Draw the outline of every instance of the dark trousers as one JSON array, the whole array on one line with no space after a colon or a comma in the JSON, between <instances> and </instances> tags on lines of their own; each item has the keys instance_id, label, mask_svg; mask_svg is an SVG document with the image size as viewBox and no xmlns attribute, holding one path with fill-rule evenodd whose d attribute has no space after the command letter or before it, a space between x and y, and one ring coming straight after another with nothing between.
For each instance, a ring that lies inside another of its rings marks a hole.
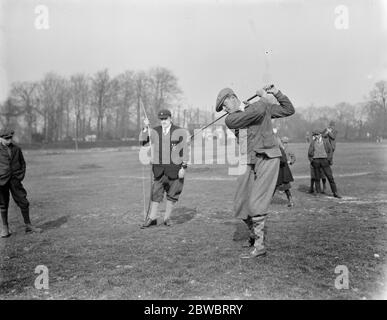
<instances>
[{"instance_id":1,"label":"dark trousers","mask_svg":"<svg viewBox=\"0 0 387 320\"><path fill-rule=\"evenodd\" d=\"M318 159L313 159L312 164L312 165L314 169L314 173L316 181L316 190L317 192L321 192L320 182L321 176L320 170L324 173L328 180L332 191L335 195L337 192L337 188L334 180L332 171L329 163L327 159L325 158L316 158Z\"/></svg>"},{"instance_id":2,"label":"dark trousers","mask_svg":"<svg viewBox=\"0 0 387 320\"><path fill-rule=\"evenodd\" d=\"M31 223L29 215L29 202L27 199L27 193L23 186L21 181L13 178L11 178L6 184L0 187L0 208L3 225L8 225L8 205L9 207L10 192L12 195L12 197L19 208L20 208L23 218L25 224L29 224Z\"/></svg>"}]
</instances>

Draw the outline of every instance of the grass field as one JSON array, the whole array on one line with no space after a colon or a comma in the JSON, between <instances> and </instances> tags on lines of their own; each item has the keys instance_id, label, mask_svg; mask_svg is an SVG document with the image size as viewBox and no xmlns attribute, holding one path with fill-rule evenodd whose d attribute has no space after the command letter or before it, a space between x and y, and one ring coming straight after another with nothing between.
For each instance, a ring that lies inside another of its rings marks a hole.
<instances>
[{"instance_id":1,"label":"grass field","mask_svg":"<svg viewBox=\"0 0 387 320\"><path fill-rule=\"evenodd\" d=\"M243 225L233 218L232 206L235 189L235 176L228 176L226 165L191 165L188 171L182 196L172 216L173 227L160 226L143 230L138 227L143 221L143 183L148 198L149 188L149 167L142 166L138 160L138 152L129 148L71 151L26 151L27 173L24 183L30 197L32 222L45 230L40 234L25 235L20 212L11 200L10 209L10 226L13 232L10 238L0 240L0 299L290 299L366 299L387 298L386 264L387 250L386 216L387 212L387 145L373 144L338 143L333 168L339 190L344 199L335 199L329 195L316 197L306 193L309 183L309 164L306 157L308 144L290 144L298 159L292 170L296 181L291 185L296 207L287 208L284 194L276 194L269 209L267 242L268 255L245 263L238 256L247 249L242 249ZM37 290L34 286L37 265L46 265L49 271L49 290ZM349 271L349 289L335 289L335 267L345 265Z\"/></svg>"}]
</instances>

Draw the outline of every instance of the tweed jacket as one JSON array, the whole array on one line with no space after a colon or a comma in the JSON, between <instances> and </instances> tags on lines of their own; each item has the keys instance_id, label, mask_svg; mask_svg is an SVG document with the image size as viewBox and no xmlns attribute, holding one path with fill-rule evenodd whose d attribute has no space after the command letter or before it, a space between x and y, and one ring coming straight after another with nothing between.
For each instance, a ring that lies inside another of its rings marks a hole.
<instances>
[{"instance_id":1,"label":"tweed jacket","mask_svg":"<svg viewBox=\"0 0 387 320\"><path fill-rule=\"evenodd\" d=\"M235 133L237 137L240 148L240 155L245 157L247 164L255 164L257 155L262 154L270 158L282 157L278 142L274 134L271 119L287 117L295 113L295 109L287 96L278 91L275 97L280 104L274 104L263 98L258 101L247 106L244 111L237 111L229 114L225 119L225 123L229 129L236 129Z\"/></svg>"}]
</instances>

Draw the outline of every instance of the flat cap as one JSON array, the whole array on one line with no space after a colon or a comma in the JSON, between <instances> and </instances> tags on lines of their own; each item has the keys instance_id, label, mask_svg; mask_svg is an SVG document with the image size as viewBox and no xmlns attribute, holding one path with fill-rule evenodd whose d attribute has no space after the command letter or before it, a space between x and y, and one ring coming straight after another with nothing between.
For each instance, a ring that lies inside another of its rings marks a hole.
<instances>
[{"instance_id":1,"label":"flat cap","mask_svg":"<svg viewBox=\"0 0 387 320\"><path fill-rule=\"evenodd\" d=\"M171 113L170 111L166 109L163 109L159 111L158 114L158 118L161 119L165 119L169 117L171 117Z\"/></svg>"},{"instance_id":2,"label":"flat cap","mask_svg":"<svg viewBox=\"0 0 387 320\"><path fill-rule=\"evenodd\" d=\"M312 136L321 134L321 130L315 130L312 132Z\"/></svg>"},{"instance_id":3,"label":"flat cap","mask_svg":"<svg viewBox=\"0 0 387 320\"><path fill-rule=\"evenodd\" d=\"M229 88L223 88L219 93L216 100L216 112L220 112L223 108L223 104L226 98L232 95L234 95L236 96L233 90Z\"/></svg>"},{"instance_id":4,"label":"flat cap","mask_svg":"<svg viewBox=\"0 0 387 320\"><path fill-rule=\"evenodd\" d=\"M289 138L285 136L281 138L282 143L288 143L289 142Z\"/></svg>"},{"instance_id":5,"label":"flat cap","mask_svg":"<svg viewBox=\"0 0 387 320\"><path fill-rule=\"evenodd\" d=\"M0 130L0 137L3 138L9 138L13 137L14 133L14 130L8 128L4 128Z\"/></svg>"}]
</instances>

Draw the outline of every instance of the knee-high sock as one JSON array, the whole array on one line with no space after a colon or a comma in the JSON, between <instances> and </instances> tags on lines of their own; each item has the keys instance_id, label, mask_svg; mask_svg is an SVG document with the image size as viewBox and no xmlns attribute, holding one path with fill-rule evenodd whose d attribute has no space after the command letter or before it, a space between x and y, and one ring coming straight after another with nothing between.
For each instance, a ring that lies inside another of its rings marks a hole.
<instances>
[{"instance_id":1,"label":"knee-high sock","mask_svg":"<svg viewBox=\"0 0 387 320\"><path fill-rule=\"evenodd\" d=\"M159 203L157 202L152 201L151 204L151 209L150 209L151 211L149 215L149 219L153 220L157 218L158 213L158 209Z\"/></svg>"},{"instance_id":2,"label":"knee-high sock","mask_svg":"<svg viewBox=\"0 0 387 320\"><path fill-rule=\"evenodd\" d=\"M292 197L290 190L285 190L285 194L286 194L288 200L290 200Z\"/></svg>"},{"instance_id":3,"label":"knee-high sock","mask_svg":"<svg viewBox=\"0 0 387 320\"><path fill-rule=\"evenodd\" d=\"M8 210L6 209L1 209L1 215L2 223L4 226L8 226Z\"/></svg>"},{"instance_id":4,"label":"knee-high sock","mask_svg":"<svg viewBox=\"0 0 387 320\"><path fill-rule=\"evenodd\" d=\"M243 219L244 223L246 224L248 228L250 233L249 237L252 239L255 239L255 236L253 226L253 221L251 217L252 216L249 216L245 219Z\"/></svg>"},{"instance_id":5,"label":"knee-high sock","mask_svg":"<svg viewBox=\"0 0 387 320\"><path fill-rule=\"evenodd\" d=\"M310 182L310 191L313 192L314 191L314 187L315 179L311 179Z\"/></svg>"},{"instance_id":6,"label":"knee-high sock","mask_svg":"<svg viewBox=\"0 0 387 320\"><path fill-rule=\"evenodd\" d=\"M316 191L317 193L321 193L321 189L320 180L317 180L316 178L315 183Z\"/></svg>"},{"instance_id":7,"label":"knee-high sock","mask_svg":"<svg viewBox=\"0 0 387 320\"><path fill-rule=\"evenodd\" d=\"M169 219L171 215L171 213L175 204L174 202L167 200L166 205L166 209L164 219L165 220Z\"/></svg>"},{"instance_id":8,"label":"knee-high sock","mask_svg":"<svg viewBox=\"0 0 387 320\"><path fill-rule=\"evenodd\" d=\"M254 235L255 237L255 241L254 246L259 248L264 247L265 233L265 224L266 216L258 216L252 218Z\"/></svg>"},{"instance_id":9,"label":"knee-high sock","mask_svg":"<svg viewBox=\"0 0 387 320\"><path fill-rule=\"evenodd\" d=\"M23 208L22 210L21 208L21 213L23 217L24 223L27 224L31 224L29 213L29 208Z\"/></svg>"}]
</instances>

